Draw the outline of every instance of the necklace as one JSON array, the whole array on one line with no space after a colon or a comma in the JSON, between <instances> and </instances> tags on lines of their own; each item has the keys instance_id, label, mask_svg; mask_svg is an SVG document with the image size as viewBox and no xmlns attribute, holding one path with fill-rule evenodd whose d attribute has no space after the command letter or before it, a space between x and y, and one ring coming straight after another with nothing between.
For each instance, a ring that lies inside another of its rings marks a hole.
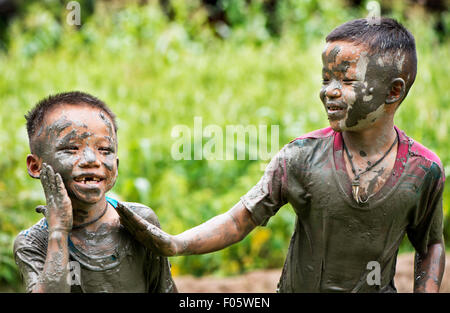
<instances>
[{"instance_id":1,"label":"necklace","mask_svg":"<svg viewBox=\"0 0 450 313\"><path fill-rule=\"evenodd\" d=\"M352 161L352 157L350 154L344 141L343 140L343 145L351 166L352 171L354 175L354 179L352 181L352 191L353 197L358 204L365 203L369 200L370 197L367 197L367 199L363 201L360 196L359 193L360 186L360 182L359 180L361 175L366 173L369 171L381 162L389 153L397 142L398 138L397 139L397 135L393 143L383 156L374 163L369 165L364 171L358 174L357 174L354 166Z\"/></svg>"},{"instance_id":2,"label":"necklace","mask_svg":"<svg viewBox=\"0 0 450 313\"><path fill-rule=\"evenodd\" d=\"M79 225L73 226L72 229L79 229L92 224L99 220L99 219L103 217L107 210L108 206L108 202L106 202L106 205L102 213L97 217L93 220Z\"/></svg>"}]
</instances>

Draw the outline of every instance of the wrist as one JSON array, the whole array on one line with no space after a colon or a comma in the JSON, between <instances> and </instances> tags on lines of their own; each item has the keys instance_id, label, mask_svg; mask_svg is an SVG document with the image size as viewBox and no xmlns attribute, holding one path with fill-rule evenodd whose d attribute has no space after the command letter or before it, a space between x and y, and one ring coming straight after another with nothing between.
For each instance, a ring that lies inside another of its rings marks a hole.
<instances>
[{"instance_id":1,"label":"wrist","mask_svg":"<svg viewBox=\"0 0 450 313\"><path fill-rule=\"evenodd\" d=\"M68 234L71 230L70 228L66 227L49 227L49 233L54 234L54 233L58 233L64 235L68 235Z\"/></svg>"},{"instance_id":2,"label":"wrist","mask_svg":"<svg viewBox=\"0 0 450 313\"><path fill-rule=\"evenodd\" d=\"M169 234L170 238L170 248L171 256L175 256L184 255L186 254L187 246L187 242L184 240L177 237L179 236L170 236Z\"/></svg>"}]
</instances>

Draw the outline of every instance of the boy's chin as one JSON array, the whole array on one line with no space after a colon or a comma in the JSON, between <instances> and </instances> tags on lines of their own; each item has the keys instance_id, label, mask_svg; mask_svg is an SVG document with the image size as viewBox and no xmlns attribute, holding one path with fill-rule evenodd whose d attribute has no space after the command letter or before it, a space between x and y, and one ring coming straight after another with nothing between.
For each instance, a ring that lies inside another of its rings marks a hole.
<instances>
[{"instance_id":1,"label":"boy's chin","mask_svg":"<svg viewBox=\"0 0 450 313\"><path fill-rule=\"evenodd\" d=\"M84 194L74 193L68 196L71 198L72 202L77 202L85 204L93 204L97 203L105 198L105 194L104 193L92 195Z\"/></svg>"},{"instance_id":2,"label":"boy's chin","mask_svg":"<svg viewBox=\"0 0 450 313\"><path fill-rule=\"evenodd\" d=\"M334 130L333 131L338 132L342 132L345 130L342 128L341 121L339 120L329 120L330 127Z\"/></svg>"},{"instance_id":3,"label":"boy's chin","mask_svg":"<svg viewBox=\"0 0 450 313\"><path fill-rule=\"evenodd\" d=\"M347 131L352 132L356 132L361 131L368 128L366 125L363 125L359 124L351 127L347 127L346 124L346 120L340 120L332 121L334 120L329 120L330 126L335 132L343 132Z\"/></svg>"}]
</instances>

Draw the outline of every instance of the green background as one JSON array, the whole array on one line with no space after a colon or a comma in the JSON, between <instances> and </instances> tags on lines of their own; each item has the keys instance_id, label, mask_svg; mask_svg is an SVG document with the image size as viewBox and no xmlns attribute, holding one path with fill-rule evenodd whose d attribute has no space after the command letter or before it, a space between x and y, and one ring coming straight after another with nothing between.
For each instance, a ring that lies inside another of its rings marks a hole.
<instances>
[{"instance_id":1,"label":"green background","mask_svg":"<svg viewBox=\"0 0 450 313\"><path fill-rule=\"evenodd\" d=\"M73 28L66 23L65 1L20 1L18 16L2 24L0 64L0 291L21 291L23 287L12 256L12 243L19 231L29 227L42 217L34 211L35 206L45 202L39 180L32 180L27 174L25 159L29 152L24 115L40 98L62 91L79 90L91 93L106 102L119 117L119 177L111 195L122 200L140 202L152 207L158 216L163 229L172 234L177 234L231 208L260 178L267 160L173 160L170 150L177 139L170 136L175 125L185 125L193 131L194 116L202 117L203 127L216 124L225 131L226 125L279 125L279 148L301 134L329 125L319 98L321 82L321 55L325 37L333 28L350 19L367 16L366 1L357 4L343 1L273 1L276 5L268 12L265 1L219 1L220 8L226 15L226 21L211 21L211 10L198 1L170 1L169 15L163 11L159 2L153 1L140 5L122 1L82 1L81 27ZM450 19L448 11L432 12L409 1L382 2L382 15L398 18L415 36L419 59L417 80L399 110L394 122L410 136L436 152L449 173L450 149L449 65L450 51L449 41ZM171 258L174 275L234 275L258 268L278 268L283 265L295 219L292 208L287 204L270 221L267 227L259 227L240 243L218 252L205 255ZM450 190L447 182L444 196L445 234L448 243ZM411 251L411 245L405 239L400 251Z\"/></svg>"}]
</instances>

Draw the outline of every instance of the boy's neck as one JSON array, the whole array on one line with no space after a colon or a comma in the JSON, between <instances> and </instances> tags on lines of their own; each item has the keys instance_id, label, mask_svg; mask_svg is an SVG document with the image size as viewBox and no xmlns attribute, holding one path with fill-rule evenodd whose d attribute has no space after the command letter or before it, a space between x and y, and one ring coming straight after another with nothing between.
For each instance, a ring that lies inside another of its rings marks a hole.
<instances>
[{"instance_id":1,"label":"boy's neck","mask_svg":"<svg viewBox=\"0 0 450 313\"><path fill-rule=\"evenodd\" d=\"M395 139L396 135L393 119L384 119L386 120L381 120L376 124L369 128L361 131L344 131L342 135L345 143L348 149L353 152L352 154L358 153L362 155L370 156L385 153L389 148Z\"/></svg>"},{"instance_id":2,"label":"boy's neck","mask_svg":"<svg viewBox=\"0 0 450 313\"><path fill-rule=\"evenodd\" d=\"M73 226L75 227L82 224L87 223L94 220L99 217L99 215L103 213L107 204L106 198L104 196L101 200L95 203L87 203L81 202L75 199L71 199L72 201L73 215Z\"/></svg>"}]
</instances>

